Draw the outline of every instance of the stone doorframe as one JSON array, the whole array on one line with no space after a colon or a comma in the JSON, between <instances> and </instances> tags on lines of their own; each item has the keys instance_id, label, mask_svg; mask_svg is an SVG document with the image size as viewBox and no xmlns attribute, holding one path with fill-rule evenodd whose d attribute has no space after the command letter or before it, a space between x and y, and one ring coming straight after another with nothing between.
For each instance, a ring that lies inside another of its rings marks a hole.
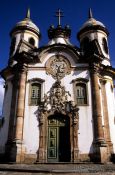
<instances>
[{"instance_id":1,"label":"stone doorframe","mask_svg":"<svg viewBox=\"0 0 115 175\"><path fill-rule=\"evenodd\" d=\"M70 132L71 158L71 162L75 162L78 161L78 152L79 154L78 145L78 127L79 119L78 110L79 110L76 104L73 103L69 98L69 96L71 96L69 92L65 90L65 87L61 85L61 81L60 81L57 76L57 79L53 85L48 93L44 95L44 100L39 106L38 112L39 128L39 145L37 161L46 163L47 161L47 139L48 117L51 115L55 115L55 113L59 113L65 115L67 115L70 119Z\"/></svg>"},{"instance_id":2,"label":"stone doorframe","mask_svg":"<svg viewBox=\"0 0 115 175\"><path fill-rule=\"evenodd\" d=\"M54 112L43 111L40 116L39 123L39 146L37 158L37 162L43 163L47 163L47 141L48 133L47 135L48 131L48 117L52 115L56 115L55 114ZM60 114L62 114L69 117L70 119L70 136L71 158L70 162L78 162L79 160L79 156L78 139L78 132L79 126L78 128L79 122L79 118L77 110L76 112L70 112L68 113L64 112Z\"/></svg>"}]
</instances>

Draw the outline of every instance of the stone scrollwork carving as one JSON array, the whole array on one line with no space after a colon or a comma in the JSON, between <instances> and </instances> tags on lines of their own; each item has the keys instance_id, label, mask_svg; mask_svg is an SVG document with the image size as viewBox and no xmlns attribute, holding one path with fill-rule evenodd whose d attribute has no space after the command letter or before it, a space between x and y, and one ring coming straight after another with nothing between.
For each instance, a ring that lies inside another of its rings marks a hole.
<instances>
[{"instance_id":1,"label":"stone scrollwork carving","mask_svg":"<svg viewBox=\"0 0 115 175\"><path fill-rule=\"evenodd\" d=\"M46 112L50 112L55 113L55 112L60 113L71 113L74 118L73 117L74 124L77 123L78 119L78 110L79 110L77 106L77 105L74 104L71 100L71 93L70 95L69 91L66 91L64 86L61 85L61 81L59 79L58 81L58 76L57 79L54 84L52 86L49 92L46 92L48 93L44 95L44 100L39 107L39 111L41 114L41 116L43 115L42 114ZM42 118L44 117L42 117L40 117Z\"/></svg>"},{"instance_id":2,"label":"stone scrollwork carving","mask_svg":"<svg viewBox=\"0 0 115 175\"><path fill-rule=\"evenodd\" d=\"M58 79L62 79L65 75L70 73L70 64L68 60L62 56L61 55L58 55L51 57L49 61L48 61L46 65L46 69L47 73L51 74L54 79L57 79L57 73L58 75Z\"/></svg>"},{"instance_id":3,"label":"stone scrollwork carving","mask_svg":"<svg viewBox=\"0 0 115 175\"><path fill-rule=\"evenodd\" d=\"M42 107L42 110L47 111L52 110L50 111L55 111L59 112L66 111L66 107L67 105L66 103L68 102L68 98L71 96L69 92L67 91L65 91L65 87L63 86L61 86L61 81L59 80L57 80L53 85L48 93L44 95L44 100L40 107L40 110Z\"/></svg>"}]
</instances>

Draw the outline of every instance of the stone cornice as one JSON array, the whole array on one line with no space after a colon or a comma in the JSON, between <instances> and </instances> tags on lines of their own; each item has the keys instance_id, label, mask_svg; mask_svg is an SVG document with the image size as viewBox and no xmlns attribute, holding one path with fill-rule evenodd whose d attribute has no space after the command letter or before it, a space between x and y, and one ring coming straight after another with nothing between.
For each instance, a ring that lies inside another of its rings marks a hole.
<instances>
[{"instance_id":1,"label":"stone cornice","mask_svg":"<svg viewBox=\"0 0 115 175\"><path fill-rule=\"evenodd\" d=\"M102 75L107 75L115 79L115 68L114 68L111 66L107 66L103 65L102 68L103 66L102 72L101 70Z\"/></svg>"},{"instance_id":2,"label":"stone cornice","mask_svg":"<svg viewBox=\"0 0 115 175\"><path fill-rule=\"evenodd\" d=\"M89 66L89 71L93 74L98 74L99 76L101 69L101 67L99 63L90 63Z\"/></svg>"},{"instance_id":3,"label":"stone cornice","mask_svg":"<svg viewBox=\"0 0 115 175\"><path fill-rule=\"evenodd\" d=\"M11 30L10 35L11 37L13 33L18 31L19 32L21 33L22 31L27 30L28 30L35 33L40 39L41 37L40 31L39 33L36 29L35 29L29 26L18 26L18 28L15 27Z\"/></svg>"},{"instance_id":4,"label":"stone cornice","mask_svg":"<svg viewBox=\"0 0 115 175\"><path fill-rule=\"evenodd\" d=\"M107 29L106 28L99 25L94 25L96 26L92 25L94 26L89 26L82 29L77 33L77 37L79 41L80 40L80 36L84 33L90 31L92 31L97 30L95 31L100 30L104 31L108 36L109 34L109 33Z\"/></svg>"},{"instance_id":5,"label":"stone cornice","mask_svg":"<svg viewBox=\"0 0 115 175\"><path fill-rule=\"evenodd\" d=\"M30 79L26 82L32 83L37 82L41 83L45 82L45 80L40 78L33 78L31 79Z\"/></svg>"},{"instance_id":6,"label":"stone cornice","mask_svg":"<svg viewBox=\"0 0 115 175\"><path fill-rule=\"evenodd\" d=\"M68 52L73 52L76 56L80 58L81 57L80 50L79 48L72 45L58 44L52 44L54 45L49 45L41 47L36 50L37 53L38 51L38 55L39 55L46 52L48 53L49 51L49 53L54 51L59 52L65 51L66 49L66 53L68 49Z\"/></svg>"},{"instance_id":7,"label":"stone cornice","mask_svg":"<svg viewBox=\"0 0 115 175\"><path fill-rule=\"evenodd\" d=\"M90 80L89 79L83 78L75 78L77 79L73 79L72 82L72 83L76 82L77 83L86 83Z\"/></svg>"},{"instance_id":8,"label":"stone cornice","mask_svg":"<svg viewBox=\"0 0 115 175\"><path fill-rule=\"evenodd\" d=\"M72 45L59 44L55 44L53 45L49 45L41 47L37 49L37 48L31 50L31 52L29 51L30 52L26 51L23 51L19 53L19 52L20 51L16 52L16 54L10 59L15 60L18 62L21 61L19 62L28 63L39 63L41 62L40 57L42 58L42 56L41 55L47 52L47 54L55 51L58 52L62 52L63 50L63 52L68 50L68 54L69 52L74 54L77 55L75 56L79 58L81 57L79 48L71 46ZM80 58L79 60L76 60L80 62Z\"/></svg>"},{"instance_id":9,"label":"stone cornice","mask_svg":"<svg viewBox=\"0 0 115 175\"><path fill-rule=\"evenodd\" d=\"M12 72L12 68L11 67L7 67L1 71L0 74L2 78L6 80L8 76L12 75L13 73Z\"/></svg>"},{"instance_id":10,"label":"stone cornice","mask_svg":"<svg viewBox=\"0 0 115 175\"><path fill-rule=\"evenodd\" d=\"M25 64L34 63L39 63L40 62L39 58L33 55L33 53L30 53L23 51L20 53L16 53L13 59L17 61L19 63L27 63Z\"/></svg>"},{"instance_id":11,"label":"stone cornice","mask_svg":"<svg viewBox=\"0 0 115 175\"><path fill-rule=\"evenodd\" d=\"M114 78L115 78L115 68L114 68L111 66L106 66L102 64L98 63L90 63L89 66L90 72L95 73L96 73L102 76L106 76L106 75L111 77Z\"/></svg>"},{"instance_id":12,"label":"stone cornice","mask_svg":"<svg viewBox=\"0 0 115 175\"><path fill-rule=\"evenodd\" d=\"M96 63L100 64L101 64L101 63L103 60L103 56L102 55L98 55L95 53L90 56L86 58L87 62L90 64L96 64L94 63L98 64Z\"/></svg>"}]
</instances>

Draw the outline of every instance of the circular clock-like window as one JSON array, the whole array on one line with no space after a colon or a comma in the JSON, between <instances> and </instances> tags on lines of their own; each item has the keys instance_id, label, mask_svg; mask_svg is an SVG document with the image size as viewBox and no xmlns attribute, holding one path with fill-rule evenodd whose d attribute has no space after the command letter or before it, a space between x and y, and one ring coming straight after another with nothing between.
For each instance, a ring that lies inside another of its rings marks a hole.
<instances>
[{"instance_id":1,"label":"circular clock-like window","mask_svg":"<svg viewBox=\"0 0 115 175\"><path fill-rule=\"evenodd\" d=\"M108 50L107 41L104 37L102 40L103 48L106 53L107 54L108 54Z\"/></svg>"},{"instance_id":2,"label":"circular clock-like window","mask_svg":"<svg viewBox=\"0 0 115 175\"><path fill-rule=\"evenodd\" d=\"M48 73L51 74L54 79L62 79L66 74L70 74L71 70L70 68L70 64L69 62L64 56L60 55L54 55L56 56L52 56L48 61L46 64L46 68Z\"/></svg>"}]
</instances>

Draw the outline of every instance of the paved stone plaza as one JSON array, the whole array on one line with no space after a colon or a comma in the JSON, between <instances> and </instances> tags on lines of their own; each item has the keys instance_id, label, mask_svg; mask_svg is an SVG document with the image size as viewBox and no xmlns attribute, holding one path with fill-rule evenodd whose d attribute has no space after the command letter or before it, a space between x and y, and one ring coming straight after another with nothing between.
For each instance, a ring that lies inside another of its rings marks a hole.
<instances>
[{"instance_id":1,"label":"paved stone plaza","mask_svg":"<svg viewBox=\"0 0 115 175\"><path fill-rule=\"evenodd\" d=\"M0 164L0 175L34 175L32 174L39 175L45 175L43 174L52 175L58 175L56 174L63 175L74 175L72 174L81 175L115 175L115 164L104 164L106 165L100 164L36 164L32 165L22 164Z\"/></svg>"}]
</instances>

